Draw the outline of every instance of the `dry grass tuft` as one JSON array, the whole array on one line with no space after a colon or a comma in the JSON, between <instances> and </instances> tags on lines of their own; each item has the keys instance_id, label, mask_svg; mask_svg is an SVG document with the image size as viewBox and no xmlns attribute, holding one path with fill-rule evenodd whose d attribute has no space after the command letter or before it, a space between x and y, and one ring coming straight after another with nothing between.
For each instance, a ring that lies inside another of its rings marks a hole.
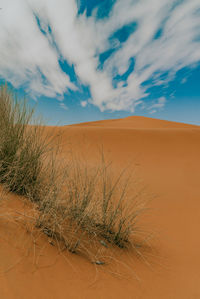
<instances>
[{"instance_id":1,"label":"dry grass tuft","mask_svg":"<svg viewBox=\"0 0 200 299\"><path fill-rule=\"evenodd\" d=\"M138 216L142 213L145 208L144 201L141 201L139 192L130 199L130 195L128 185L128 181L123 174L114 179L111 173L111 167L105 163L103 157L99 167L89 168L76 160L71 162L71 166L68 163L66 176L62 183L57 183L58 188L53 191L49 196L40 203L40 213L37 222L37 226L49 237L61 243L63 249L66 248L71 252L86 255L92 260L96 260L102 262L99 257L101 251L100 248L104 247L104 249L116 246L120 248L129 248L134 240L131 236L137 235L138 229L137 224Z\"/></svg>"},{"instance_id":2,"label":"dry grass tuft","mask_svg":"<svg viewBox=\"0 0 200 299\"><path fill-rule=\"evenodd\" d=\"M91 260L103 265L103 261L97 259L100 248L106 248L112 245L122 248L127 248L131 242L131 237L137 230L137 218L143 210L144 206L138 198L139 193L131 200L127 200L128 192L128 180L123 180L123 172L119 177L115 178L111 174L110 167L106 163L103 156L99 167L94 168L90 168L71 158L71 163L59 165L58 160L57 152L50 147L52 137L45 135L42 126L30 125L33 120L33 110L29 109L25 101L18 101L6 86L2 86L0 92L0 183L4 184L9 190L26 197L37 203L39 212L36 224L47 236L55 240L65 248L74 253L80 253L90 257ZM127 202L131 203L131 207L127 206Z\"/></svg>"}]
</instances>

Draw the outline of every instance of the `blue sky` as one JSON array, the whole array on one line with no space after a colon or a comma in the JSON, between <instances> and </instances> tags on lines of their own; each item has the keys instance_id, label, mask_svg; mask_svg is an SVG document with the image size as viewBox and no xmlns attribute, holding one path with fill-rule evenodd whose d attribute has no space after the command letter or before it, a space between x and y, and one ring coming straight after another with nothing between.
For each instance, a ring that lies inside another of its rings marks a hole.
<instances>
[{"instance_id":1,"label":"blue sky","mask_svg":"<svg viewBox=\"0 0 200 299\"><path fill-rule=\"evenodd\" d=\"M54 1L40 0L0 0L0 66L0 84L6 81L21 95L25 95L32 106L36 105L36 112L43 115L47 125L62 125L104 119L121 118L133 115L139 115L200 125L200 4L199 0L95 0L60 0Z\"/></svg>"}]
</instances>

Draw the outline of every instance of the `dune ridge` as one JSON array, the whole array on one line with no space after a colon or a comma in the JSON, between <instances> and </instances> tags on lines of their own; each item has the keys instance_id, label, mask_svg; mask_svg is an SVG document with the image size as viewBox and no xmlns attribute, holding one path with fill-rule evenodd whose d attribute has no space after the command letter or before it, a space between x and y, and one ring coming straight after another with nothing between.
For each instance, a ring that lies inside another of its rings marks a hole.
<instances>
[{"instance_id":1,"label":"dune ridge","mask_svg":"<svg viewBox=\"0 0 200 299\"><path fill-rule=\"evenodd\" d=\"M79 126L96 127L117 128L117 129L121 128L125 128L125 129L129 128L136 129L156 129L163 128L161 129L167 128L165 129L176 128L181 128L179 129L188 128L200 128L198 127L200 126L183 123L170 121L151 118L147 117L137 116L130 116L125 118L119 119L115 119L96 121L87 122L76 124L70 126Z\"/></svg>"}]
</instances>

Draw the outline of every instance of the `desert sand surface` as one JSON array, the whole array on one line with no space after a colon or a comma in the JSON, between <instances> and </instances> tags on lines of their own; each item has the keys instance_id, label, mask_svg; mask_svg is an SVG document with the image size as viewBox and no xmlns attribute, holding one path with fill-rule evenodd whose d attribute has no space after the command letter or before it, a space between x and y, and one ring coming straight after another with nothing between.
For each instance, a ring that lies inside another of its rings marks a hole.
<instances>
[{"instance_id":1,"label":"desert sand surface","mask_svg":"<svg viewBox=\"0 0 200 299\"><path fill-rule=\"evenodd\" d=\"M33 216L32 205L22 198L12 194L1 194L6 200L1 202L0 223L0 298L39 299L92 298L161 299L200 299L200 240L199 236L200 224L200 127L196 126L141 117L130 117L125 119L101 121L54 128L48 126L45 130L54 134L58 132L62 134L62 151L60 158L66 157L71 150L91 165L96 164L102 147L107 160L112 162L114 173L120 173L121 169L129 167L137 179L145 188L145 194L150 194L149 209L142 217L139 224L150 233L149 248L141 249L141 256L136 256L134 252L128 252L118 249L114 254L112 265L97 266L80 256L67 252L59 253L58 249L49 243L47 237L30 231L28 221Z\"/></svg>"}]
</instances>

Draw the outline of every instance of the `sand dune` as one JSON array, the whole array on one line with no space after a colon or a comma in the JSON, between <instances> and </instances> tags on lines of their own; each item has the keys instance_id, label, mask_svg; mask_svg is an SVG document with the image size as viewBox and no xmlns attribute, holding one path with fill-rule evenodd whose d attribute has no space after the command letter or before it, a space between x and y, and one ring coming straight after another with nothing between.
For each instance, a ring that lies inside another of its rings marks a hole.
<instances>
[{"instance_id":1,"label":"sand dune","mask_svg":"<svg viewBox=\"0 0 200 299\"><path fill-rule=\"evenodd\" d=\"M157 119L147 118L149 117L134 116L130 116L130 117L119 119L104 120L100 121L89 122L73 125L74 126L84 126L98 127L115 128L119 129L120 128L124 128L129 129L127 128L136 129L147 129L172 128L195 128L196 126L188 124L180 123L169 121Z\"/></svg>"},{"instance_id":2,"label":"sand dune","mask_svg":"<svg viewBox=\"0 0 200 299\"><path fill-rule=\"evenodd\" d=\"M116 252L116 260L113 260L113 268L108 266L96 267L83 258L66 252L59 254L57 249L49 244L45 236L37 236L37 231L33 234L27 233L27 228L16 221L9 221L8 217L0 217L0 298L49 298L104 298L179 299L185 299L200 298L200 256L199 252L200 244L199 232L200 224L200 186L199 182L200 174L200 127L196 126L141 117L131 117L123 119L93 122L57 128L49 127L45 129L54 134L58 131L62 133L62 149L61 158L67 156L71 149L92 165L98 161L100 149L103 147L106 158L113 163L113 169L117 173L124 167L128 166L136 172L137 177L145 187L146 192L154 198L149 205L149 211L141 220L141 225L155 235L150 241L151 249L144 251L142 258L136 258L133 253ZM1 210L4 215L11 213L17 215L30 212L30 205L13 195L8 195L8 201L2 203ZM110 270L115 271L118 275L113 274Z\"/></svg>"}]
</instances>

